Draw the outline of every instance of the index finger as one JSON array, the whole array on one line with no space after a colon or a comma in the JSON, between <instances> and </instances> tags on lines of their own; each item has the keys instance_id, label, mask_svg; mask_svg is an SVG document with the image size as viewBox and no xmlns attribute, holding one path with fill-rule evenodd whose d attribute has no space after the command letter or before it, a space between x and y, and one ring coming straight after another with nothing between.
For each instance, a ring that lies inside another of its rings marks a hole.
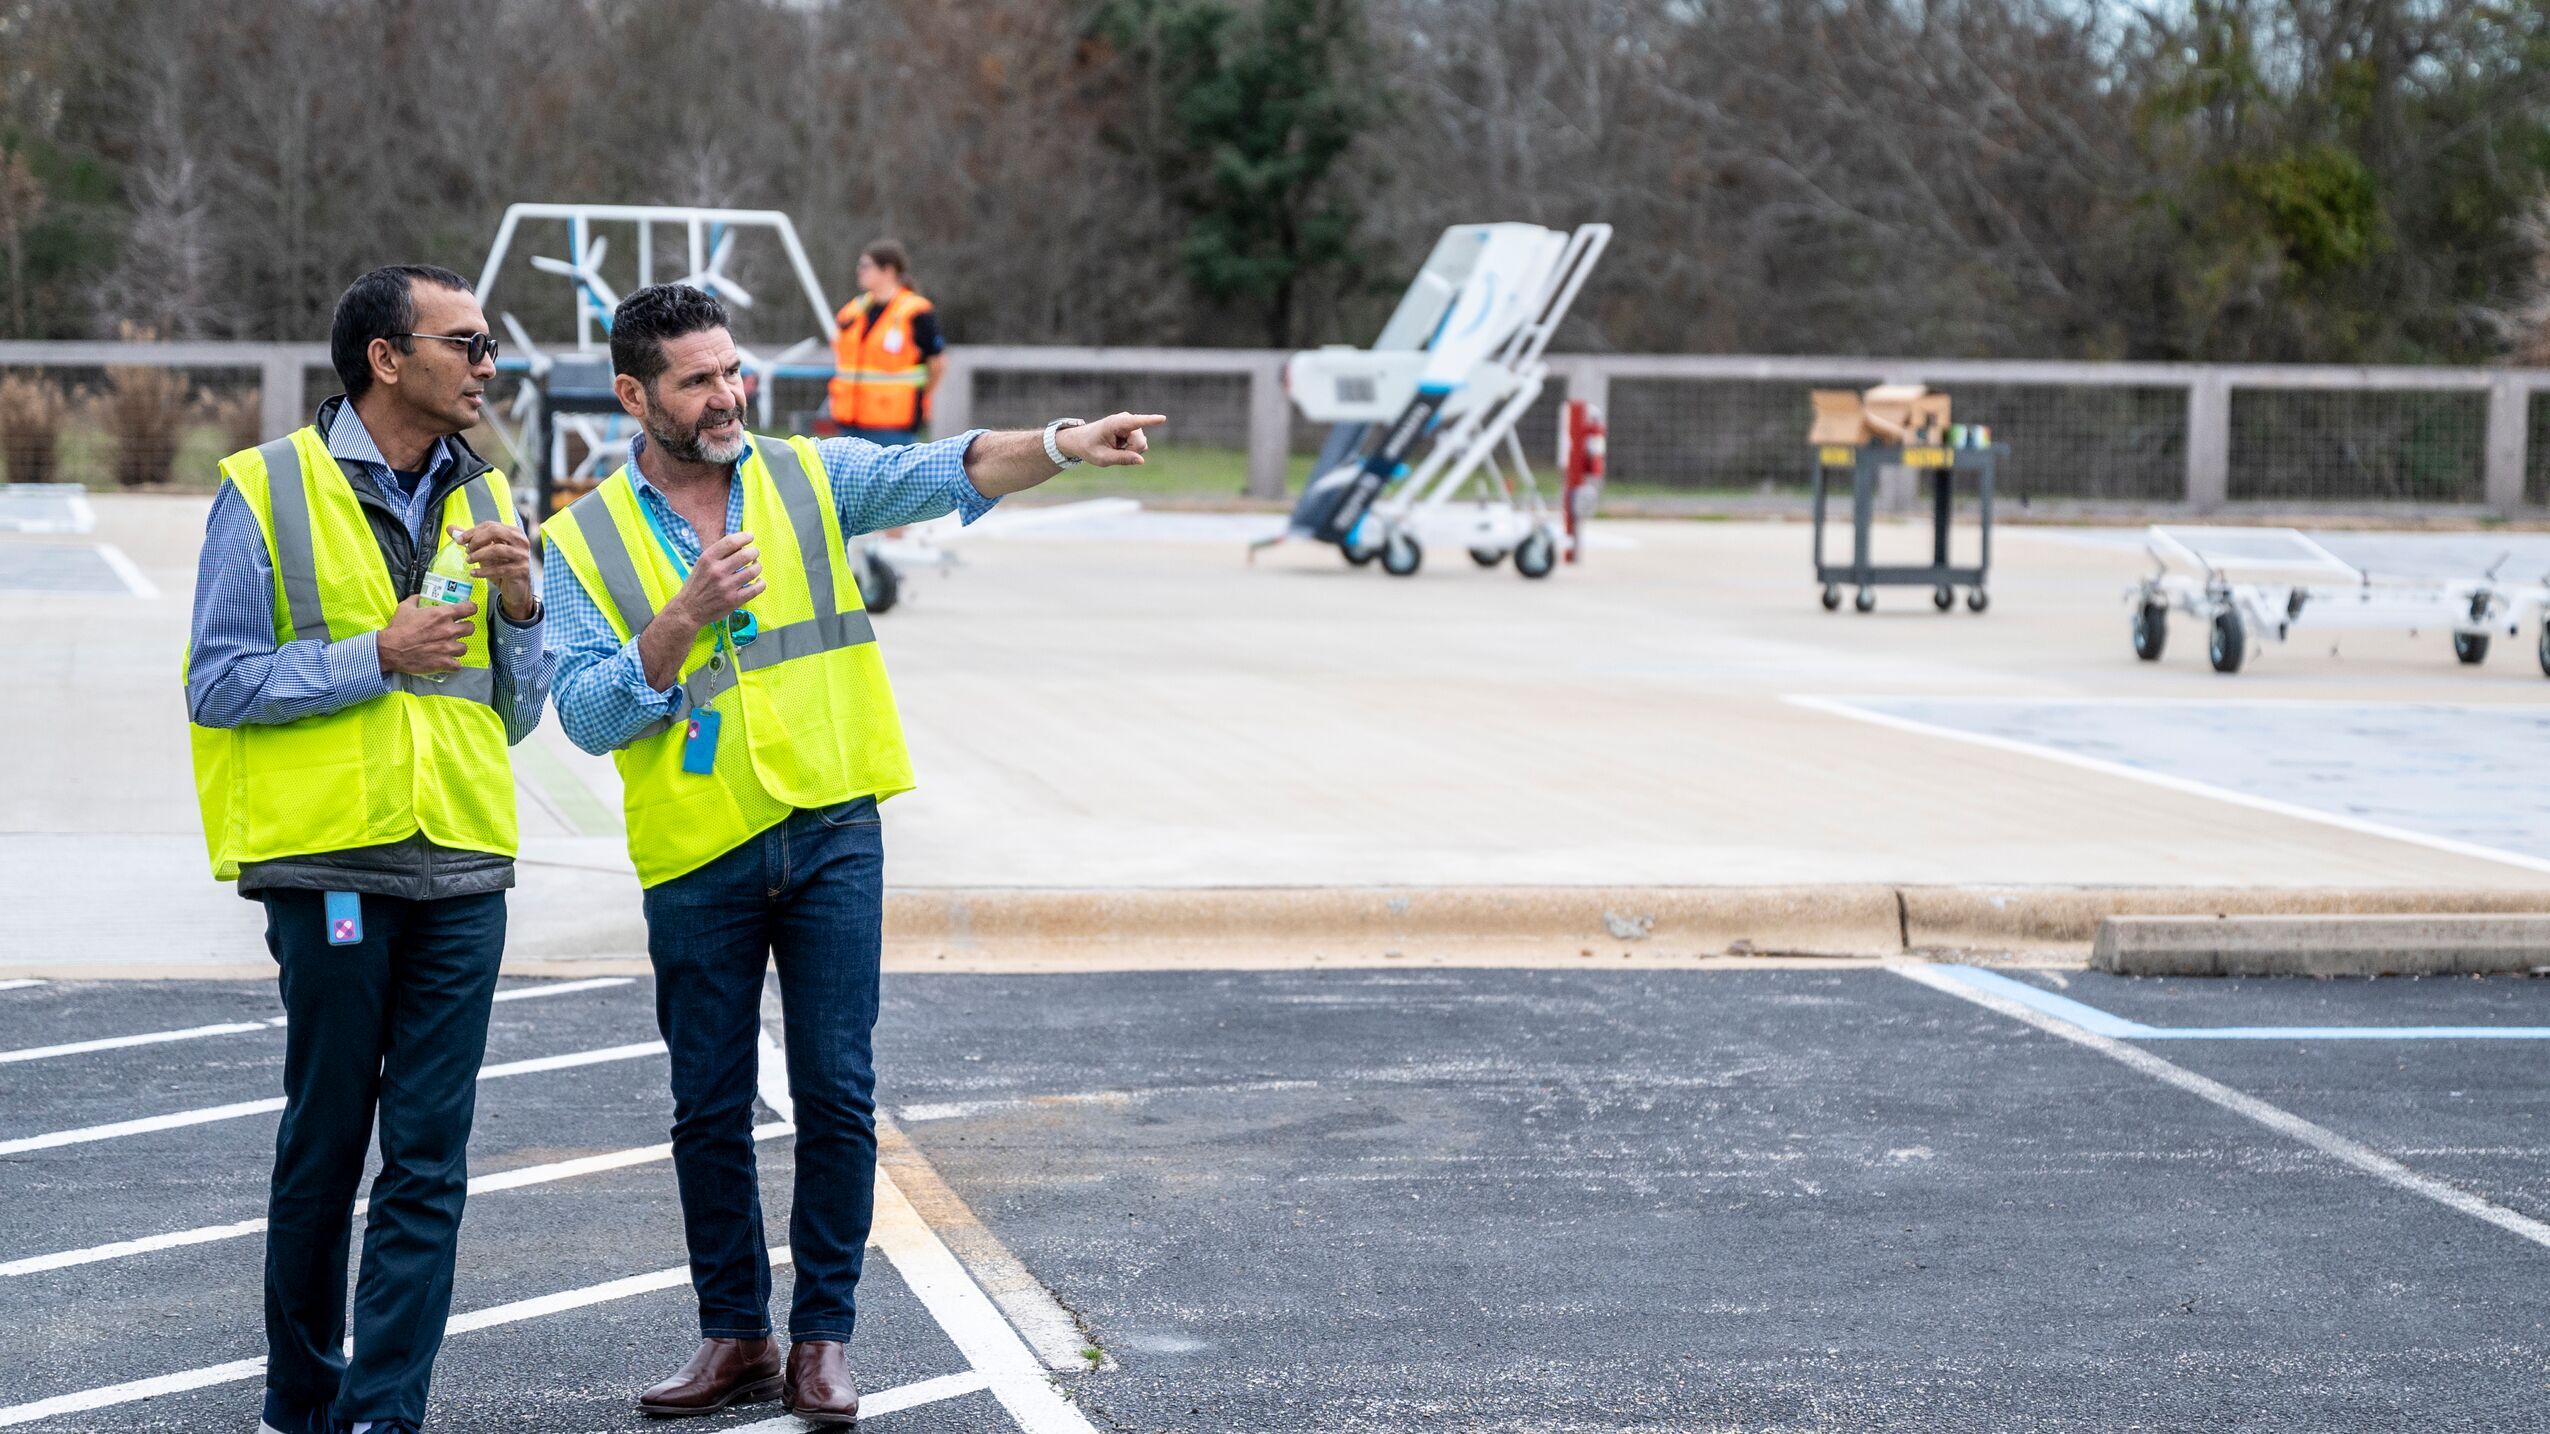
<instances>
[{"instance_id":1,"label":"index finger","mask_svg":"<svg viewBox=\"0 0 2550 1434\"><path fill-rule=\"evenodd\" d=\"M709 545L704 555L708 557L722 557L730 555L753 542L751 534L740 530L726 535Z\"/></svg>"},{"instance_id":2,"label":"index finger","mask_svg":"<svg viewBox=\"0 0 2550 1434\"><path fill-rule=\"evenodd\" d=\"M1116 419L1122 431L1129 434L1148 427L1165 425L1168 420L1167 415L1155 414L1128 414L1117 414Z\"/></svg>"}]
</instances>

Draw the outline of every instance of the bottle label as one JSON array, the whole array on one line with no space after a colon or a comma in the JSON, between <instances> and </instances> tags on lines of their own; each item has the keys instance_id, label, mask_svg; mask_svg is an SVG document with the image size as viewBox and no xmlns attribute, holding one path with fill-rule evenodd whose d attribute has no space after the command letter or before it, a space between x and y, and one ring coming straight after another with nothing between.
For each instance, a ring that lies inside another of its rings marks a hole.
<instances>
[{"instance_id":1,"label":"bottle label","mask_svg":"<svg viewBox=\"0 0 2550 1434\"><path fill-rule=\"evenodd\" d=\"M429 572L423 576L419 591L419 600L422 605L449 605L469 601L473 585L467 580Z\"/></svg>"}]
</instances>

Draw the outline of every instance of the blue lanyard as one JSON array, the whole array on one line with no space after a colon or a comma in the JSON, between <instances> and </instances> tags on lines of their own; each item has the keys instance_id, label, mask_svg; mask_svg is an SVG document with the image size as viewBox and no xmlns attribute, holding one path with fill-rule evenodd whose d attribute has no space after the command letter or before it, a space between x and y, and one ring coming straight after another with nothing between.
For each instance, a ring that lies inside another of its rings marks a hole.
<instances>
[{"instance_id":1,"label":"blue lanyard","mask_svg":"<svg viewBox=\"0 0 2550 1434\"><path fill-rule=\"evenodd\" d=\"M722 655L727 644L729 627L735 629L735 645L739 648L750 643L758 632L757 621L749 611L739 609L725 621L714 625L714 640L718 653ZM639 506L652 534L681 579L687 580L692 568L680 555L653 508L640 494Z\"/></svg>"}]
</instances>

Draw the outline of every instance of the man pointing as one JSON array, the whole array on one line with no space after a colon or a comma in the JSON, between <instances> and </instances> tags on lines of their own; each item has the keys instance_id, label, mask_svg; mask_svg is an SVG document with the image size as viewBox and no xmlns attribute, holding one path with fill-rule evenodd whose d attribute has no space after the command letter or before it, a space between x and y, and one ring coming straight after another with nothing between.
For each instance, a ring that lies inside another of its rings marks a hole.
<instances>
[{"instance_id":1,"label":"man pointing","mask_svg":"<svg viewBox=\"0 0 2550 1434\"><path fill-rule=\"evenodd\" d=\"M747 435L741 365L721 303L699 289L667 284L638 290L620 303L610 330L616 393L643 430L624 469L547 524L544 592L561 722L580 748L613 754L623 779L630 849L641 883L675 1104L674 1157L704 1341L687 1365L639 1396L647 1414L685 1417L780 1395L789 1410L820 1425L853 1423L859 1402L845 1359L871 1213L876 1151L870 1035L878 1012L882 851L877 803L914 786L892 694L843 544L856 534L958 512L968 521L1067 466L1140 464L1158 414L1056 422L1040 432L970 432L914 448ZM781 985L796 1128L796 1186L790 1233L796 1276L784 1371L767 1311L770 1283L751 1128L764 971L775 961Z\"/></svg>"}]
</instances>

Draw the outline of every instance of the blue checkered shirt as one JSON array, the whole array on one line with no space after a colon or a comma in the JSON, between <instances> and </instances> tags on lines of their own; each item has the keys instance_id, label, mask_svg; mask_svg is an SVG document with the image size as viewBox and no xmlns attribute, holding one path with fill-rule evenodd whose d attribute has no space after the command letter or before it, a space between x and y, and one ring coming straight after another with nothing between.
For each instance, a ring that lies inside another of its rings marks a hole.
<instances>
[{"instance_id":1,"label":"blue checkered shirt","mask_svg":"<svg viewBox=\"0 0 2550 1434\"><path fill-rule=\"evenodd\" d=\"M546 564L542 598L549 626L549 649L556 663L553 685L562 727L578 748L597 754L617 749L655 722L680 716L688 700L679 682L661 691L647 682L635 637L620 641L596 600L554 551ZM817 445L845 537L926 521L955 511L969 525L995 506L966 477L965 456L982 429L921 445L888 448L854 438L825 439ZM686 565L697 561L704 545L696 531L646 477L636 461L644 438L634 439L627 471L638 498L656 519ZM731 484L724 529L731 533L743 526L743 485Z\"/></svg>"},{"instance_id":2,"label":"blue checkered shirt","mask_svg":"<svg viewBox=\"0 0 2550 1434\"><path fill-rule=\"evenodd\" d=\"M208 516L195 589L187 679L188 711L194 724L214 728L279 724L335 712L389 691L377 654L377 633L365 632L340 640L302 639L276 644L274 565L257 518L232 485L223 482ZM336 400L321 412L329 451L352 482L368 484L403 514L409 533L423 552L435 543L426 501L443 467L459 459L454 443L438 439L414 488L403 488L350 403ZM518 626L496 605L489 629L495 709L504 721L509 742L518 743L536 727L547 696L550 670L540 613Z\"/></svg>"}]
</instances>

